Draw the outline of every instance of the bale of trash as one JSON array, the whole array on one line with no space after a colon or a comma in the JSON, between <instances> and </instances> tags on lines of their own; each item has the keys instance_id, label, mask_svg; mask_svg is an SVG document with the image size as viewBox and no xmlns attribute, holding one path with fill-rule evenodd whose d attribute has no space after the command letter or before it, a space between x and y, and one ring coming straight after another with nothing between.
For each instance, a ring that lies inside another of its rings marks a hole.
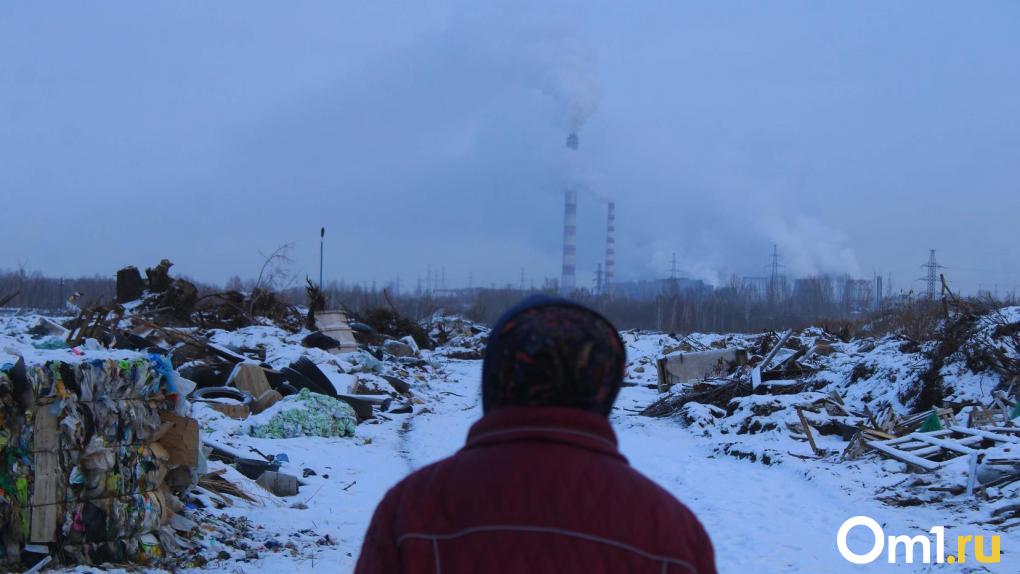
<instances>
[{"instance_id":1,"label":"bale of trash","mask_svg":"<svg viewBox=\"0 0 1020 574\"><path fill-rule=\"evenodd\" d=\"M0 367L0 539L0 570L18 567L26 546L38 555L42 549L59 562L78 564L138 561L147 563L160 558L175 547L174 535L167 525L183 505L163 481L170 470L182 466L197 468L199 460L197 423L183 415L187 389L164 358L156 355L129 360L94 360L71 363L56 361L27 366L22 363Z\"/></svg>"}]
</instances>

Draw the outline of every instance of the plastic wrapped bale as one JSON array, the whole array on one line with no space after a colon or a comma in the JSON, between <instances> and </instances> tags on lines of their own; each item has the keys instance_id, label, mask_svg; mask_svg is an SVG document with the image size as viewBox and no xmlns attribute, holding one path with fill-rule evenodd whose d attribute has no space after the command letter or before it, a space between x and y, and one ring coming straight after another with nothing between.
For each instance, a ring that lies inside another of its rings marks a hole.
<instances>
[{"instance_id":1,"label":"plastic wrapped bale","mask_svg":"<svg viewBox=\"0 0 1020 574\"><path fill-rule=\"evenodd\" d=\"M16 393L6 370L0 377L0 428L0 500L0 535L8 552L0 569L18 563L17 553L10 551L26 544L43 544L63 563L88 563L162 555L144 543L161 530L181 505L163 483L171 464L171 455L157 439L163 424L162 418L184 406L177 385L177 377L164 357L153 355L130 360L97 360L68 363L58 361L28 366Z\"/></svg>"},{"instance_id":2,"label":"plastic wrapped bale","mask_svg":"<svg viewBox=\"0 0 1020 574\"><path fill-rule=\"evenodd\" d=\"M251 436L259 438L291 438L305 436L334 437L342 437L354 435L357 424L356 412L345 402L320 394L315 393L303 388L297 395L288 396L252 421Z\"/></svg>"}]
</instances>

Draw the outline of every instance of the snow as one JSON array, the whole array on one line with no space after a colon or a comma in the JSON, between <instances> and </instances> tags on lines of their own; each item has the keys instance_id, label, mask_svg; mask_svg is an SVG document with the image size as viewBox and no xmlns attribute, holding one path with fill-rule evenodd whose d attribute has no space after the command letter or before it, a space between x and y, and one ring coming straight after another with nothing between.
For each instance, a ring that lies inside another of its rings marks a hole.
<instances>
[{"instance_id":1,"label":"snow","mask_svg":"<svg viewBox=\"0 0 1020 574\"><path fill-rule=\"evenodd\" d=\"M834 353L818 359L823 368L813 379L822 387L815 392L792 395L753 395L738 399L734 415L707 405L689 404L682 417L654 419L636 414L658 398L654 359L679 345L677 339L664 334L623 332L628 351L628 379L611 417L622 451L634 467L667 489L697 513L714 542L719 572L929 572L938 567L919 564L886 564L883 559L868 566L851 565L838 554L835 535L845 519L862 514L878 519L888 534L923 534L936 525L947 526L947 540L956 534L1002 534L1003 563L984 565L981 572L1016 572L1014 553L1020 545L1018 532L977 525L1009 499L986 506L962 496L905 508L881 501L919 475L905 474L904 464L872 456L852 461L840 461L836 455L816 459L806 443L791 439L786 424L799 424L792 406L838 391L849 404L906 411L902 399L924 367L920 354L900 349L904 341L894 338L832 343ZM257 439L246 435L252 421L235 421L202 404L193 406L204 436L242 455L287 454L281 470L305 481L297 497L275 498L222 462L209 461L209 470L225 469L224 476L257 499L254 503L240 501L210 514L235 520L249 519L255 527L248 535L258 557L224 546L228 559L211 560L202 571L230 573L278 572L309 567L331 572L352 572L373 510L389 488L409 472L458 451L472 423L481 416L479 385L481 361L446 359L449 349L478 350L484 335L461 332L451 339L451 347L421 352L427 367L402 373L422 402L408 415L389 414L358 426L354 438ZM381 364L365 352L340 356L300 346L300 336L261 326L213 334L212 341L231 349L265 345L268 363L279 368L304 355L314 361L343 393L354 379L373 380L368 371L398 372L392 363ZM0 364L23 354L29 362L69 358L70 350L36 350L26 332L34 323L30 317L0 318ZM958 396L977 396L992 383L969 371L959 369L951 374ZM705 346L738 344L751 348L751 336L695 335L690 338ZM959 459L939 472L939 479L950 485L966 481L966 460ZM819 447L838 454L847 444L837 436L815 436ZM84 358L136 356L128 351L84 350ZM851 533L850 547L862 552L870 535L858 528ZM769 412L756 420L774 424L749 433L745 424L756 412ZM852 381L854 369L863 363L863 376ZM82 567L67 571L98 572L110 570ZM1020 321L1020 308L1005 311Z\"/></svg>"}]
</instances>

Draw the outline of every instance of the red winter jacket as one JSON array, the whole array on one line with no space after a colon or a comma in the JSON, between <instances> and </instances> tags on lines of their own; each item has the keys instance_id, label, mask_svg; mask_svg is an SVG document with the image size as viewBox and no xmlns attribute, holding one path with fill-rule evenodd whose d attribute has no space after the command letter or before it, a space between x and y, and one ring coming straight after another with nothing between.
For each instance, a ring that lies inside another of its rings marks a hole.
<instances>
[{"instance_id":1,"label":"red winter jacket","mask_svg":"<svg viewBox=\"0 0 1020 574\"><path fill-rule=\"evenodd\" d=\"M504 407L494 410L472 426L465 447L451 457L416 471L389 491L376 510L363 545L356 572L364 574L391 573L557 573L561 574L644 573L716 573L711 542L696 517L669 493L630 467L618 450L614 433L605 417L577 409L558 407Z\"/></svg>"}]
</instances>

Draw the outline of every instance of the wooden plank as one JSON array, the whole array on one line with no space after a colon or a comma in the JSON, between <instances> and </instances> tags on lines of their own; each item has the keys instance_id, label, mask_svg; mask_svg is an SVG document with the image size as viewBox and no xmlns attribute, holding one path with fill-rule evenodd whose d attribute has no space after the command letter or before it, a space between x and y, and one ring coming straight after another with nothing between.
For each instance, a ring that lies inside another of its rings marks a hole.
<instances>
[{"instance_id":1,"label":"wooden plank","mask_svg":"<svg viewBox=\"0 0 1020 574\"><path fill-rule=\"evenodd\" d=\"M955 441L928 436L927 433L914 433L911 435L922 441L932 445L963 454L970 455L978 452L978 451L967 446L962 445Z\"/></svg>"},{"instance_id":2,"label":"wooden plank","mask_svg":"<svg viewBox=\"0 0 1020 574\"><path fill-rule=\"evenodd\" d=\"M909 434L887 441L886 444L891 445L901 445L916 440L913 436L913 434ZM953 431L949 429L944 429L928 433L924 433L930 436L938 437L952 434Z\"/></svg>"},{"instance_id":3,"label":"wooden plank","mask_svg":"<svg viewBox=\"0 0 1020 574\"><path fill-rule=\"evenodd\" d=\"M163 410L160 414L162 421L173 424L162 436L159 443L168 453L170 463L178 465L184 465L194 469L198 466L199 454L199 426L197 420L187 417L183 417Z\"/></svg>"},{"instance_id":4,"label":"wooden plank","mask_svg":"<svg viewBox=\"0 0 1020 574\"><path fill-rule=\"evenodd\" d=\"M882 431L870 428L864 428L860 430L864 434L869 435L876 438L886 440L892 440L896 438L894 435L889 434Z\"/></svg>"},{"instance_id":5,"label":"wooden plank","mask_svg":"<svg viewBox=\"0 0 1020 574\"><path fill-rule=\"evenodd\" d=\"M787 331L780 337L775 345L766 356L759 365L762 371L767 370L770 363L777 353L788 340L793 333L792 329Z\"/></svg>"},{"instance_id":6,"label":"wooden plank","mask_svg":"<svg viewBox=\"0 0 1020 574\"><path fill-rule=\"evenodd\" d=\"M1017 437L1005 435L980 429L974 429L962 427L952 427L952 430L961 433L977 436L994 441L1020 444L1020 437Z\"/></svg>"},{"instance_id":7,"label":"wooden plank","mask_svg":"<svg viewBox=\"0 0 1020 574\"><path fill-rule=\"evenodd\" d=\"M801 422L803 428L808 440L814 454L820 456L820 452L816 444L809 424L803 412L802 408L798 406L795 409Z\"/></svg>"},{"instance_id":8,"label":"wooden plank","mask_svg":"<svg viewBox=\"0 0 1020 574\"><path fill-rule=\"evenodd\" d=\"M918 440L918 441L896 445L901 450L909 450L913 452L912 448L922 449L927 448L933 443ZM984 439L980 437L972 436L968 436L958 439L951 439L956 443L966 446L980 444ZM906 448L911 446L911 449ZM928 433L924 433L927 434L932 435Z\"/></svg>"},{"instance_id":9,"label":"wooden plank","mask_svg":"<svg viewBox=\"0 0 1020 574\"><path fill-rule=\"evenodd\" d=\"M56 541L58 528L57 519L62 510L60 491L62 484L62 475L59 464L59 446L58 417L50 412L53 405L46 404L36 410L33 421L33 447L35 463L34 481L31 502L31 521L29 539L32 543L50 543Z\"/></svg>"},{"instance_id":10,"label":"wooden plank","mask_svg":"<svg viewBox=\"0 0 1020 574\"><path fill-rule=\"evenodd\" d=\"M927 445L913 450L907 451L910 455L921 457L926 457L937 454L943 450L941 446L935 446ZM968 446L974 444L978 444L984 440L983 438L979 437L970 436L956 441L956 442L965 446Z\"/></svg>"},{"instance_id":11,"label":"wooden plank","mask_svg":"<svg viewBox=\"0 0 1020 574\"><path fill-rule=\"evenodd\" d=\"M875 449L891 457L900 461L920 468L927 471L933 471L938 469L941 465L938 463L899 450L886 444L881 441L868 441L866 444L870 447Z\"/></svg>"}]
</instances>

